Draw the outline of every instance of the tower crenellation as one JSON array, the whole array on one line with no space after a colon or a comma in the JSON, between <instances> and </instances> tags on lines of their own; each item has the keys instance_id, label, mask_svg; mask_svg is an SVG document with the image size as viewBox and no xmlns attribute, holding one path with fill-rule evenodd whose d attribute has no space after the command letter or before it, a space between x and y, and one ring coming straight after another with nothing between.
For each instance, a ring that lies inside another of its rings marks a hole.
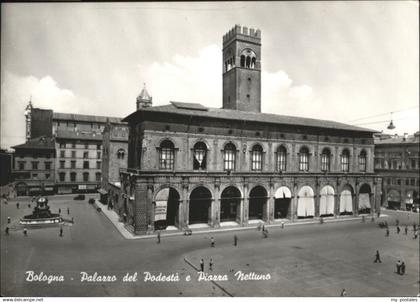
<instances>
[{"instance_id":1,"label":"tower crenellation","mask_svg":"<svg viewBox=\"0 0 420 302\"><path fill-rule=\"evenodd\" d=\"M261 32L259 29L249 28L245 26L236 25L223 36L223 59L222 63L223 75L223 108L245 111L257 112L261 112Z\"/></svg>"}]
</instances>

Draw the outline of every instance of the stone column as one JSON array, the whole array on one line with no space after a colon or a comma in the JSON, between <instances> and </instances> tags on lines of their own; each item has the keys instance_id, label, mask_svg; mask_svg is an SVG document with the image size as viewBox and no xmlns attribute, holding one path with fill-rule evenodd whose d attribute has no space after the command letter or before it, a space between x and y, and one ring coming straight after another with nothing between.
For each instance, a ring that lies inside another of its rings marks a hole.
<instances>
[{"instance_id":1,"label":"stone column","mask_svg":"<svg viewBox=\"0 0 420 302\"><path fill-rule=\"evenodd\" d=\"M241 225L244 226L248 225L249 214L248 212L249 206L248 187L248 183L244 181L243 188L243 193L244 195L241 204Z\"/></svg>"},{"instance_id":2,"label":"stone column","mask_svg":"<svg viewBox=\"0 0 420 302\"><path fill-rule=\"evenodd\" d=\"M320 196L319 181L317 177L315 180L315 197L314 195L315 201L315 217L319 217L320 215Z\"/></svg>"},{"instance_id":3,"label":"stone column","mask_svg":"<svg viewBox=\"0 0 420 302\"><path fill-rule=\"evenodd\" d=\"M219 181L215 180L215 194L214 198L212 202L212 226L218 228L220 227L220 205L221 201L220 200L220 179Z\"/></svg>"},{"instance_id":4,"label":"stone column","mask_svg":"<svg viewBox=\"0 0 420 302\"><path fill-rule=\"evenodd\" d=\"M188 184L184 184L186 183L182 184L183 206L183 224L185 228L187 228L189 224L189 205L188 188Z\"/></svg>"},{"instance_id":5,"label":"stone column","mask_svg":"<svg viewBox=\"0 0 420 302\"><path fill-rule=\"evenodd\" d=\"M292 213L291 218L293 222L296 218L297 220L297 213L298 195L298 188L297 183L295 183L293 184L293 188L292 195L293 193L291 204L291 209Z\"/></svg>"},{"instance_id":6,"label":"stone column","mask_svg":"<svg viewBox=\"0 0 420 302\"><path fill-rule=\"evenodd\" d=\"M273 157L274 153L272 149L273 148L272 143L273 142L269 142L268 145L268 149L266 153L265 152L265 157L266 159L264 165L264 171L271 171L269 172L275 171L275 166L273 163Z\"/></svg>"},{"instance_id":7,"label":"stone column","mask_svg":"<svg viewBox=\"0 0 420 302\"><path fill-rule=\"evenodd\" d=\"M153 186L152 184L148 184L147 187L147 197L148 201L147 204L148 208L147 215L147 221L148 227L150 224L150 230L153 231L154 231L154 219L155 207L155 203L153 199Z\"/></svg>"},{"instance_id":8,"label":"stone column","mask_svg":"<svg viewBox=\"0 0 420 302\"><path fill-rule=\"evenodd\" d=\"M359 197L359 193L358 195L359 189L359 184L357 181L355 187L355 191L354 193L355 195L353 199L354 208L353 209L354 216L357 216L358 214Z\"/></svg>"},{"instance_id":9,"label":"stone column","mask_svg":"<svg viewBox=\"0 0 420 302\"><path fill-rule=\"evenodd\" d=\"M270 179L269 188L269 195L267 199L267 215L268 219L267 220L269 223L274 222L274 207L275 203L274 188L274 184Z\"/></svg>"},{"instance_id":10,"label":"stone column","mask_svg":"<svg viewBox=\"0 0 420 302\"><path fill-rule=\"evenodd\" d=\"M147 183L138 178L137 177L135 185L135 194L134 207L135 217L134 226L136 234L146 234L148 225L148 219L147 204L151 204L151 200L149 200L147 187Z\"/></svg>"},{"instance_id":11,"label":"stone column","mask_svg":"<svg viewBox=\"0 0 420 302\"><path fill-rule=\"evenodd\" d=\"M339 167L339 159L341 158L339 153L338 152L338 146L335 146L334 160L332 161L334 161L334 165L331 170L333 172L341 171L341 167Z\"/></svg>"},{"instance_id":12,"label":"stone column","mask_svg":"<svg viewBox=\"0 0 420 302\"><path fill-rule=\"evenodd\" d=\"M340 191L339 193L340 185L338 178L336 184L335 201L335 207L334 214L335 218L339 217L340 213Z\"/></svg>"},{"instance_id":13,"label":"stone column","mask_svg":"<svg viewBox=\"0 0 420 302\"><path fill-rule=\"evenodd\" d=\"M218 157L220 156L221 152L218 147L218 141L216 138L213 142L213 151L212 149L213 155L213 171L218 171ZM222 169L223 171L223 166Z\"/></svg>"}]
</instances>

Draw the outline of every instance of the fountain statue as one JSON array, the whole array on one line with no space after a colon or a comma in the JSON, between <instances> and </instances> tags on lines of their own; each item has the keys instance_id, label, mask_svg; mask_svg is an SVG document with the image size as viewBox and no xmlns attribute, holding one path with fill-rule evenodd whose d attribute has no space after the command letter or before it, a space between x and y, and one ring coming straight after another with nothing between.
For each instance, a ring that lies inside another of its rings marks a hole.
<instances>
[{"instance_id":1,"label":"fountain statue","mask_svg":"<svg viewBox=\"0 0 420 302\"><path fill-rule=\"evenodd\" d=\"M34 209L32 214L26 215L20 220L20 224L29 225L49 224L53 224L62 222L62 217L58 214L51 213L49 209L48 203L48 199L43 196L39 196L36 201L36 206Z\"/></svg>"}]
</instances>

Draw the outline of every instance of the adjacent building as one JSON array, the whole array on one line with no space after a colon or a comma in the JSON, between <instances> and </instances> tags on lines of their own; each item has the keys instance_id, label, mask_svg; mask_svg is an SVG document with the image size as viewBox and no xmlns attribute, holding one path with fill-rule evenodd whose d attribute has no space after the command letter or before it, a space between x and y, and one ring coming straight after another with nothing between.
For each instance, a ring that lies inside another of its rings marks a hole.
<instances>
[{"instance_id":1,"label":"adjacent building","mask_svg":"<svg viewBox=\"0 0 420 302\"><path fill-rule=\"evenodd\" d=\"M115 125L122 125L121 118L55 112L48 109L34 108L30 101L25 111L26 123L26 143L12 148L16 149L15 158L15 181L20 194L33 194L30 192L40 192L32 188L36 184L40 185L48 180L48 191L52 181L53 193L78 193L95 192L101 187L102 177L103 137L102 133L108 123ZM50 154L47 163L49 173L39 172L39 167L43 167L43 163L36 163L40 157L39 154L40 150L53 152L54 156ZM122 131L121 135L128 139L128 133ZM41 175L50 177L47 179L40 179ZM48 146L44 146L44 142L48 142Z\"/></svg>"},{"instance_id":2,"label":"adjacent building","mask_svg":"<svg viewBox=\"0 0 420 302\"><path fill-rule=\"evenodd\" d=\"M13 158L14 163L13 176L15 183L15 189L17 196L48 194L54 194L55 190L55 159L56 155L54 138L42 136L35 138L31 138L23 144L12 147L15 150Z\"/></svg>"},{"instance_id":3,"label":"adjacent building","mask_svg":"<svg viewBox=\"0 0 420 302\"><path fill-rule=\"evenodd\" d=\"M260 222L273 223L279 221L326 217L336 218L365 213L374 214L379 210L381 185L380 178L375 177L373 157L374 151L373 130L348 125L330 121L261 113L261 31L236 26L223 37L223 108L210 108L197 103L172 102L168 105L154 106L140 102L137 111L123 119L129 125L128 156L128 168L121 171L121 195L116 198L111 196L111 203L129 225L139 234L161 229L205 227L242 226Z\"/></svg>"},{"instance_id":4,"label":"adjacent building","mask_svg":"<svg viewBox=\"0 0 420 302\"><path fill-rule=\"evenodd\" d=\"M375 171L378 176L382 178L382 204L386 207L396 209L410 210L414 205L419 206L419 167L420 163L419 142L419 131L412 135L405 134L404 136L393 135L395 136L386 136L382 135L377 137L375 141Z\"/></svg>"}]
</instances>

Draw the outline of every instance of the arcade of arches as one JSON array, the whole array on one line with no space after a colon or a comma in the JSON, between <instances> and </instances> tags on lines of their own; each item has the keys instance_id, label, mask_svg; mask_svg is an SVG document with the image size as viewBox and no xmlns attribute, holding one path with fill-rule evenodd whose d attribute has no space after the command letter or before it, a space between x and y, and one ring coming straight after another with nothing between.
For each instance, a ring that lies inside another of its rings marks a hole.
<instances>
[{"instance_id":1,"label":"arcade of arches","mask_svg":"<svg viewBox=\"0 0 420 302\"><path fill-rule=\"evenodd\" d=\"M155 211L153 220L155 229L164 229L169 226L181 228L196 224L203 224L218 227L220 223L235 222L244 226L250 221L261 221L270 222L279 219L303 219L329 216L333 217L371 213L373 206L373 197L371 186L365 183L360 185L357 195L351 185L346 184L339 188L339 192L331 185L320 186L318 193L309 185L299 187L294 195L288 186L281 186L269 191L263 185L255 185L246 190L241 186L230 185L222 189L218 195L212 192L210 187L200 186L195 187L187 194L188 199L182 200L181 195L177 189L170 187L160 189L154 196Z\"/></svg>"}]
</instances>

